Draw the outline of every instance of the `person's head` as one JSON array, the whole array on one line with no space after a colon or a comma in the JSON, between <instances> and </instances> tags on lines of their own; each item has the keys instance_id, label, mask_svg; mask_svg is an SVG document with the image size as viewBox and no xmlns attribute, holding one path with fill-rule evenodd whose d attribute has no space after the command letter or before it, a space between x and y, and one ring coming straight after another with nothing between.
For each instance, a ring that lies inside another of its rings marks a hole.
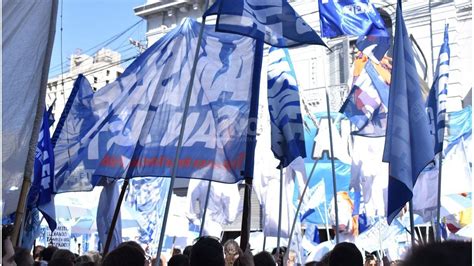
<instances>
[{"instance_id":1,"label":"person's head","mask_svg":"<svg viewBox=\"0 0 474 266\"><path fill-rule=\"evenodd\" d=\"M225 264L224 256L223 252L223 248L217 239L210 237L200 237L193 246L190 259L190 266L224 266Z\"/></svg>"},{"instance_id":2,"label":"person's head","mask_svg":"<svg viewBox=\"0 0 474 266\"><path fill-rule=\"evenodd\" d=\"M59 258L65 258L72 262L74 265L76 258L76 256L71 251L64 249L59 249L55 251L51 258L51 260L53 260Z\"/></svg>"},{"instance_id":3,"label":"person's head","mask_svg":"<svg viewBox=\"0 0 474 266\"><path fill-rule=\"evenodd\" d=\"M57 247L53 246L50 245L41 252L41 260L48 262L50 261L53 255L58 249Z\"/></svg>"},{"instance_id":4,"label":"person's head","mask_svg":"<svg viewBox=\"0 0 474 266\"><path fill-rule=\"evenodd\" d=\"M288 253L287 266L292 266L296 265L296 252L294 250L290 250Z\"/></svg>"},{"instance_id":5,"label":"person's head","mask_svg":"<svg viewBox=\"0 0 474 266\"><path fill-rule=\"evenodd\" d=\"M102 266L144 266L147 262L147 258L145 257L145 253L141 247L141 246L125 242L124 242L115 249L106 255L102 263Z\"/></svg>"},{"instance_id":6,"label":"person's head","mask_svg":"<svg viewBox=\"0 0 474 266\"><path fill-rule=\"evenodd\" d=\"M75 260L75 264L76 266L81 265L81 266L83 265L87 265L88 263L92 263L92 265L94 265L94 261L93 263L92 258L86 255L82 255L80 256Z\"/></svg>"},{"instance_id":7,"label":"person's head","mask_svg":"<svg viewBox=\"0 0 474 266\"><path fill-rule=\"evenodd\" d=\"M172 255L173 256L181 254L181 250L178 248L173 248Z\"/></svg>"},{"instance_id":8,"label":"person's head","mask_svg":"<svg viewBox=\"0 0 474 266\"><path fill-rule=\"evenodd\" d=\"M378 265L378 261L377 259L374 255L370 254L367 254L365 260L365 264L363 265L368 266L376 266Z\"/></svg>"},{"instance_id":9,"label":"person's head","mask_svg":"<svg viewBox=\"0 0 474 266\"><path fill-rule=\"evenodd\" d=\"M228 239L224 244L224 252L226 265L233 265L238 258L241 250L238 243L234 240L232 239Z\"/></svg>"},{"instance_id":10,"label":"person's head","mask_svg":"<svg viewBox=\"0 0 474 266\"><path fill-rule=\"evenodd\" d=\"M48 266L74 266L74 263L70 261L70 259L62 257L56 257L58 258L53 258L48 262Z\"/></svg>"},{"instance_id":11,"label":"person's head","mask_svg":"<svg viewBox=\"0 0 474 266\"><path fill-rule=\"evenodd\" d=\"M172 256L170 260L168 262L168 266L189 266L189 260L188 256L182 254L178 254L173 256Z\"/></svg>"},{"instance_id":12,"label":"person's head","mask_svg":"<svg viewBox=\"0 0 474 266\"><path fill-rule=\"evenodd\" d=\"M275 248L272 250L272 254L275 260L278 265L282 265L282 261L285 253L286 253L287 248L285 247L281 247L278 249L279 248Z\"/></svg>"},{"instance_id":13,"label":"person's head","mask_svg":"<svg viewBox=\"0 0 474 266\"><path fill-rule=\"evenodd\" d=\"M184 250L183 251L183 255L189 256L187 257L190 258L192 250L192 246L186 246Z\"/></svg>"},{"instance_id":14,"label":"person's head","mask_svg":"<svg viewBox=\"0 0 474 266\"><path fill-rule=\"evenodd\" d=\"M102 259L102 257L99 252L95 251L89 251L85 253L85 255L89 256L94 263L96 265L100 265L100 263Z\"/></svg>"},{"instance_id":15,"label":"person's head","mask_svg":"<svg viewBox=\"0 0 474 266\"><path fill-rule=\"evenodd\" d=\"M269 252L263 251L261 252L260 252L255 255L254 256L254 265L263 266L275 266L275 261L273 257Z\"/></svg>"},{"instance_id":16,"label":"person's head","mask_svg":"<svg viewBox=\"0 0 474 266\"><path fill-rule=\"evenodd\" d=\"M329 266L329 260L331 252L327 252L320 260L316 265L319 266Z\"/></svg>"},{"instance_id":17,"label":"person's head","mask_svg":"<svg viewBox=\"0 0 474 266\"><path fill-rule=\"evenodd\" d=\"M344 266L348 265L355 266L363 266L363 260L361 252L358 249L353 243L343 242L336 245L331 252L329 259L329 266Z\"/></svg>"},{"instance_id":18,"label":"person's head","mask_svg":"<svg viewBox=\"0 0 474 266\"><path fill-rule=\"evenodd\" d=\"M407 266L418 266L435 265L454 266L471 265L472 261L472 242L448 241L443 242L427 243L429 244L414 247L409 254L402 265Z\"/></svg>"},{"instance_id":19,"label":"person's head","mask_svg":"<svg viewBox=\"0 0 474 266\"><path fill-rule=\"evenodd\" d=\"M41 253L45 248L44 246L38 245L37 247L36 245L33 251L33 257L34 261L38 261L41 260Z\"/></svg>"},{"instance_id":20,"label":"person's head","mask_svg":"<svg viewBox=\"0 0 474 266\"><path fill-rule=\"evenodd\" d=\"M34 262L32 255L31 257L30 251L24 248L16 247L15 248L15 252L14 259L16 263L17 266L31 266Z\"/></svg>"}]
</instances>

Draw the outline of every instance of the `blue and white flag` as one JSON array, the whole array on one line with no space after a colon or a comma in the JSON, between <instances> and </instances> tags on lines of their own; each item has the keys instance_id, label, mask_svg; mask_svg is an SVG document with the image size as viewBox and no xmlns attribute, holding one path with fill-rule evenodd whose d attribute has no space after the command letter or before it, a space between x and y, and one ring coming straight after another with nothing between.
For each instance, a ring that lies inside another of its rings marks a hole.
<instances>
[{"instance_id":1,"label":"blue and white flag","mask_svg":"<svg viewBox=\"0 0 474 266\"><path fill-rule=\"evenodd\" d=\"M27 201L27 207L30 211L34 208L38 208L43 215L52 231L56 229L57 224L55 220L55 212L53 191L54 183L54 174L55 160L49 130L49 113L44 109L42 124L38 138L38 142L36 150L34 165L34 175L32 185L30 188Z\"/></svg>"},{"instance_id":2,"label":"blue and white flag","mask_svg":"<svg viewBox=\"0 0 474 266\"><path fill-rule=\"evenodd\" d=\"M354 83L352 88L346 100L339 111L345 114L357 129L353 134L364 136L377 137L384 136L386 128L388 108L388 103L389 85L384 82L377 72L370 60L365 65L359 76Z\"/></svg>"},{"instance_id":3,"label":"blue and white flag","mask_svg":"<svg viewBox=\"0 0 474 266\"><path fill-rule=\"evenodd\" d=\"M301 112L299 92L293 66L287 49L282 49L271 47L269 53L268 80L268 104L270 113L271 129L271 148L276 158L280 160L279 168L287 166L298 157L305 158L306 156L303 121Z\"/></svg>"},{"instance_id":4,"label":"blue and white flag","mask_svg":"<svg viewBox=\"0 0 474 266\"><path fill-rule=\"evenodd\" d=\"M203 16L218 15L216 25L216 31L227 32L248 36L263 41L268 44L275 47L290 47L307 44L322 45L326 46L322 40L314 30L296 12L286 0L218 0Z\"/></svg>"},{"instance_id":5,"label":"blue and white flag","mask_svg":"<svg viewBox=\"0 0 474 266\"><path fill-rule=\"evenodd\" d=\"M444 41L440 49L437 68L436 67L435 77L427 101L427 107L428 115L430 120L431 132L435 139L435 144L434 149L435 155L443 151L443 145L444 133L446 125L446 106L447 90L449 74L450 53L448 31L448 24L445 24Z\"/></svg>"},{"instance_id":6,"label":"blue and white flag","mask_svg":"<svg viewBox=\"0 0 474 266\"><path fill-rule=\"evenodd\" d=\"M382 18L374 6L367 0L348 0L344 1L326 0L318 0L319 10L321 34L324 37L332 38L344 35L360 36L357 42L357 48L369 56L373 55L377 60L381 60L390 46L390 38L387 32Z\"/></svg>"},{"instance_id":7,"label":"blue and white flag","mask_svg":"<svg viewBox=\"0 0 474 266\"><path fill-rule=\"evenodd\" d=\"M113 219L113 217L116 209L112 206L116 206L119 198L119 194L120 188L117 181L108 182L104 185L100 195L99 201L97 207L96 223L98 235L101 243L105 245ZM122 221L121 216L119 211L119 215L115 225L114 230L112 234L112 238L110 243L109 250L115 249L122 241Z\"/></svg>"},{"instance_id":8,"label":"blue and white flag","mask_svg":"<svg viewBox=\"0 0 474 266\"><path fill-rule=\"evenodd\" d=\"M185 104L184 100L190 81L190 75L201 25L194 20L188 19L157 42L136 59L115 82L109 84L83 100L74 100L68 115L59 122L64 124L58 134L55 150L57 161L55 172L59 191L88 189L102 176L117 178L145 176L169 177L173 167ZM177 177L204 179L227 183L234 183L253 174L251 155L255 146L255 125L258 103L258 90L263 44L253 39L233 34L215 32L213 26L205 26L188 113L182 148L177 170Z\"/></svg>"},{"instance_id":9,"label":"blue and white flag","mask_svg":"<svg viewBox=\"0 0 474 266\"><path fill-rule=\"evenodd\" d=\"M383 161L389 163L389 174L387 219L390 224L405 205L413 196L413 188L420 173L434 158L434 141L430 134L428 117L425 111L420 86L413 55L413 51L404 21L402 11L401 0L397 2L396 23L392 75L389 100L389 108Z\"/></svg>"},{"instance_id":10,"label":"blue and white flag","mask_svg":"<svg viewBox=\"0 0 474 266\"><path fill-rule=\"evenodd\" d=\"M327 0L318 0L321 26L321 36L331 38L344 35L363 36L367 36L376 29L377 29L381 35L384 31L386 36L387 34L385 28L384 22L375 8L368 0L347 0L343 1Z\"/></svg>"},{"instance_id":11,"label":"blue and white flag","mask_svg":"<svg viewBox=\"0 0 474 266\"><path fill-rule=\"evenodd\" d=\"M129 192L125 198L124 206L135 213L136 217L135 218L139 225L139 233L138 237L140 242L148 244L152 249L152 256L156 251L155 246L157 246L160 236L161 231L160 229L163 221L166 204L166 200L170 183L170 178L143 177L145 178L135 178L130 180ZM126 226L126 220L121 220L124 227Z\"/></svg>"}]
</instances>

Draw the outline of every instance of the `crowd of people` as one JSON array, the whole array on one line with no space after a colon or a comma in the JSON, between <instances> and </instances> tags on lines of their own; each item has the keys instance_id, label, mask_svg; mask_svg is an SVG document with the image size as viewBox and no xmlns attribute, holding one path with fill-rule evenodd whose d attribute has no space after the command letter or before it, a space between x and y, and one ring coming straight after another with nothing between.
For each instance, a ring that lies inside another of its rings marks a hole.
<instances>
[{"instance_id":1,"label":"crowd of people","mask_svg":"<svg viewBox=\"0 0 474 266\"><path fill-rule=\"evenodd\" d=\"M41 266L45 265L52 266L135 266L156 265L158 258L150 258L138 242L130 241L124 242L103 257L99 252L91 251L79 256L66 249L59 249L53 246L44 247L36 246L32 252L23 248L13 247L8 236L3 242L2 251L2 266L27 266L36 265ZM314 266L386 266L391 265L414 266L455 266L472 265L472 242L447 241L443 242L436 242L418 246L412 249L403 261L395 261L389 262L386 257L380 259L372 254L366 254L365 261L359 249L353 243L345 242L339 243L330 251L324 255L320 261L307 262L303 265ZM180 249L174 249L171 257L168 261L163 255L159 258L161 266L294 266L299 265L296 260L296 252L288 250L284 247L273 249L272 253L262 251L253 255L249 246L243 251L235 240L229 240L222 244L217 238L206 236L196 239L194 244L185 248L182 253Z\"/></svg>"}]
</instances>

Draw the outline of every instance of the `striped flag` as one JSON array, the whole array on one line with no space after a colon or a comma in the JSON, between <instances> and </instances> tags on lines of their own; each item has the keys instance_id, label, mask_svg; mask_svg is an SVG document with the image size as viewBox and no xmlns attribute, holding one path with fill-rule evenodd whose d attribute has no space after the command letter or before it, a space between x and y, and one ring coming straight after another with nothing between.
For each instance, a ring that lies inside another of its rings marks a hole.
<instances>
[{"instance_id":1,"label":"striped flag","mask_svg":"<svg viewBox=\"0 0 474 266\"><path fill-rule=\"evenodd\" d=\"M443 151L443 145L444 133L446 125L446 102L449 73L450 53L448 33L449 24L445 24L444 41L440 49L439 57L434 79L427 101L427 109L431 127L430 130L435 139L435 148L434 146L435 155Z\"/></svg>"},{"instance_id":2,"label":"striped flag","mask_svg":"<svg viewBox=\"0 0 474 266\"><path fill-rule=\"evenodd\" d=\"M275 47L292 47L306 44L325 45L317 33L296 12L288 2L287 0L217 0L206 12L203 16L213 15L217 15L216 27L216 31L227 32L248 36L255 39L263 41L268 44Z\"/></svg>"},{"instance_id":3,"label":"striped flag","mask_svg":"<svg viewBox=\"0 0 474 266\"><path fill-rule=\"evenodd\" d=\"M271 127L271 148L276 158L280 160L280 167L286 167L298 157L306 158L303 121L301 113L300 101L296 79L291 60L287 49L282 49L271 47L269 54L268 79L268 104L270 113Z\"/></svg>"}]
</instances>

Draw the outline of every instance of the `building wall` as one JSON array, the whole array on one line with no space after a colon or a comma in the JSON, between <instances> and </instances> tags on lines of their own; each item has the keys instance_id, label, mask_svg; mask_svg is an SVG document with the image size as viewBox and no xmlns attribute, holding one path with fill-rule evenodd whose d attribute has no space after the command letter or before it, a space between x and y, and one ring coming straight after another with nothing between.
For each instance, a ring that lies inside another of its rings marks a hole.
<instances>
[{"instance_id":1,"label":"building wall","mask_svg":"<svg viewBox=\"0 0 474 266\"><path fill-rule=\"evenodd\" d=\"M466 0L431 0L431 10L428 1L404 1L403 6L405 20L409 33L413 35L427 61L426 69L425 90L430 89L433 78L433 61L436 66L440 46L443 40L444 24L446 20L450 25L451 66L447 109L453 112L462 108L462 100L472 87L472 75L465 75L472 70L472 3ZM309 46L290 49L297 77L303 96L313 107L315 111L325 111L324 78L329 77L326 81L330 92L331 111L337 111L345 98L349 89L348 83L350 79L354 50L353 44L355 38L338 38L334 40L328 40L329 46L337 51L328 55L325 48L317 46ZM135 14L147 20L148 30L147 35L149 46L174 27L184 18L188 16L199 18L204 10L204 1L188 0L147 0L143 6L135 8ZM319 20L317 0L296 0L289 1L298 13L315 29L319 32ZM373 0L375 6L383 10L391 17L393 26L395 23L396 0L385 1ZM420 77L424 74L422 66L419 70Z\"/></svg>"},{"instance_id":2,"label":"building wall","mask_svg":"<svg viewBox=\"0 0 474 266\"><path fill-rule=\"evenodd\" d=\"M55 101L53 111L56 123L58 122L67 101L72 90L74 82L79 74L83 73L95 91L114 81L124 70L120 63L121 63L121 57L120 53L107 49L100 49L95 55L91 56L84 54L77 54L71 55L70 62L70 68L68 72L52 78L48 80L46 100L46 104L49 108Z\"/></svg>"}]
</instances>

